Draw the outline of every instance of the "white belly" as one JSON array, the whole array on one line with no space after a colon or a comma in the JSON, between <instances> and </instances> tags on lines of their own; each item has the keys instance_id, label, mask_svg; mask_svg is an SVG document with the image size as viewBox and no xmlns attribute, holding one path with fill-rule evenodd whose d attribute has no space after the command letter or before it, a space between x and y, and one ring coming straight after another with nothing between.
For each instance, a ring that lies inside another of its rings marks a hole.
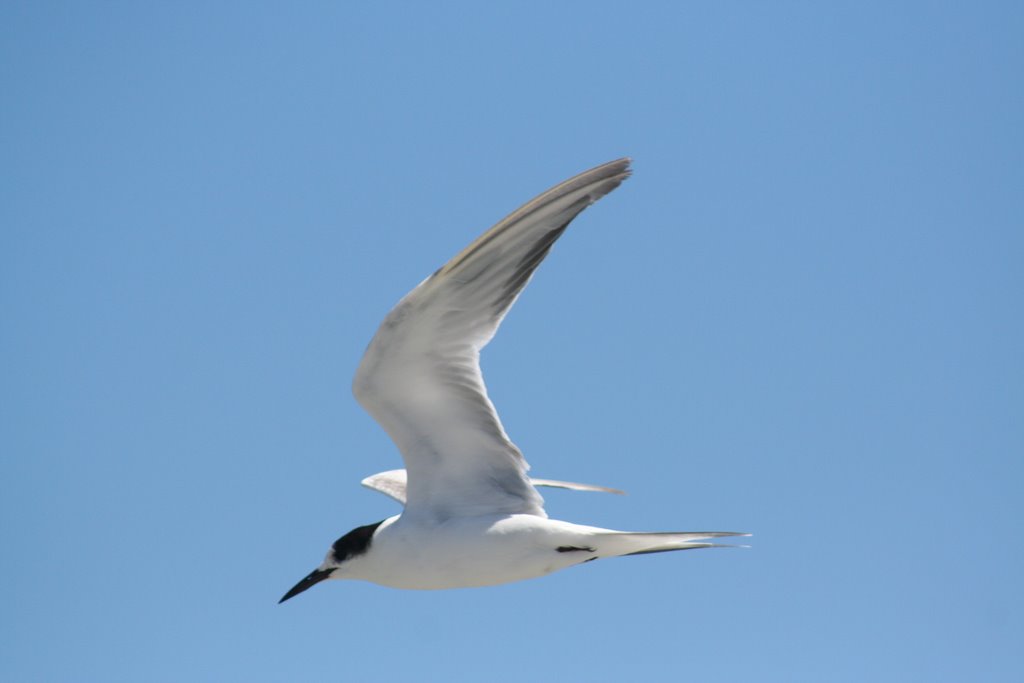
<instances>
[{"instance_id":1,"label":"white belly","mask_svg":"<svg viewBox=\"0 0 1024 683\"><path fill-rule=\"evenodd\" d=\"M594 557L591 552L567 550L558 551L559 547L585 547L588 536L599 529L528 515L457 518L443 523L426 523L400 518L386 521L377 532L369 552L352 565L346 577L366 580L389 587L426 590L495 585L543 576Z\"/></svg>"}]
</instances>

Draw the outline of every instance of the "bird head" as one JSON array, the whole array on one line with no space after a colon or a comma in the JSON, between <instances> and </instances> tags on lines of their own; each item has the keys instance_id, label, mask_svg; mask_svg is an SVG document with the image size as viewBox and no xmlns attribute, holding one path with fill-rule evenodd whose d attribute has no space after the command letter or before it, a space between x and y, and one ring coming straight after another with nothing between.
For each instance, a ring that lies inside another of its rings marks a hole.
<instances>
[{"instance_id":1,"label":"bird head","mask_svg":"<svg viewBox=\"0 0 1024 683\"><path fill-rule=\"evenodd\" d=\"M321 565L301 580L282 597L279 604L307 590L316 584L327 579L336 578L344 578L345 574L343 568L346 563L368 551L375 532L382 522L372 524L356 528L346 534L333 543Z\"/></svg>"}]
</instances>

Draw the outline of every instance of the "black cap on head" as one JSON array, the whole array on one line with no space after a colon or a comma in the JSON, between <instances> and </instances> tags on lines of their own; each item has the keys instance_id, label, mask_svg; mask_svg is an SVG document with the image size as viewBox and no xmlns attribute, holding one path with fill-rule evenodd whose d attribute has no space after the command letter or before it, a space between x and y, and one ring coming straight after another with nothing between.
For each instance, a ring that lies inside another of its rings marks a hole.
<instances>
[{"instance_id":1,"label":"black cap on head","mask_svg":"<svg viewBox=\"0 0 1024 683\"><path fill-rule=\"evenodd\" d=\"M366 553L370 546L375 532L383 521L356 528L337 540L332 546L330 557L334 562L340 564L353 557ZM280 599L279 604L307 590L316 584L330 577L338 567L333 567L326 569L318 569L313 571L294 586Z\"/></svg>"},{"instance_id":2,"label":"black cap on head","mask_svg":"<svg viewBox=\"0 0 1024 683\"><path fill-rule=\"evenodd\" d=\"M377 529L383 522L383 521L356 528L340 538L332 545L332 557L335 562L341 563L350 558L367 552Z\"/></svg>"}]
</instances>

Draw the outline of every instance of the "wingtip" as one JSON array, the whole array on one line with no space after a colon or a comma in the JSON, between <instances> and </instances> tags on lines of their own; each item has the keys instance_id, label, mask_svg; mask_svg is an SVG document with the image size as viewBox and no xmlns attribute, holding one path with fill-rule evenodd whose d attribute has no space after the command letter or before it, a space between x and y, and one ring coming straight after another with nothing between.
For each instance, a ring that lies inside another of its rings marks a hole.
<instances>
[{"instance_id":1,"label":"wingtip","mask_svg":"<svg viewBox=\"0 0 1024 683\"><path fill-rule=\"evenodd\" d=\"M606 163L593 169L594 171L603 170L607 171L611 177L620 182L631 176L633 171L632 167L633 159L627 156Z\"/></svg>"},{"instance_id":2,"label":"wingtip","mask_svg":"<svg viewBox=\"0 0 1024 683\"><path fill-rule=\"evenodd\" d=\"M609 487L589 484L548 479L530 478L530 482L534 486L557 488L576 491L609 493L619 495L626 495L625 491Z\"/></svg>"},{"instance_id":3,"label":"wingtip","mask_svg":"<svg viewBox=\"0 0 1024 683\"><path fill-rule=\"evenodd\" d=\"M592 201L596 200L612 191L632 174L632 164L633 160L629 157L623 157L599 165L578 174L552 189L579 187L588 183L596 183Z\"/></svg>"}]
</instances>

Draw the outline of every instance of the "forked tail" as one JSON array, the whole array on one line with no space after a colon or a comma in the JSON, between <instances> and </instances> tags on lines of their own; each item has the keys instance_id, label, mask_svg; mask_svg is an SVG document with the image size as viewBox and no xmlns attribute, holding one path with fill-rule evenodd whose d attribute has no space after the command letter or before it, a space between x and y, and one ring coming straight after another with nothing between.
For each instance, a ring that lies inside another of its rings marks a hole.
<instances>
[{"instance_id":1,"label":"forked tail","mask_svg":"<svg viewBox=\"0 0 1024 683\"><path fill-rule=\"evenodd\" d=\"M727 547L747 547L709 542L708 539L750 536L750 534L735 532L609 532L598 536L594 539L597 554L602 557L625 556L704 548Z\"/></svg>"}]
</instances>

